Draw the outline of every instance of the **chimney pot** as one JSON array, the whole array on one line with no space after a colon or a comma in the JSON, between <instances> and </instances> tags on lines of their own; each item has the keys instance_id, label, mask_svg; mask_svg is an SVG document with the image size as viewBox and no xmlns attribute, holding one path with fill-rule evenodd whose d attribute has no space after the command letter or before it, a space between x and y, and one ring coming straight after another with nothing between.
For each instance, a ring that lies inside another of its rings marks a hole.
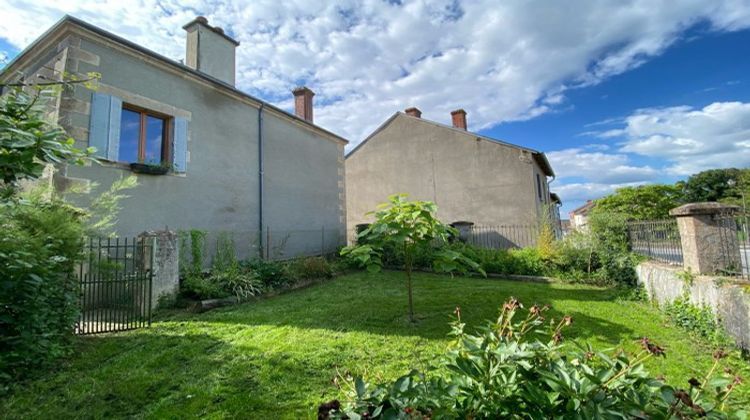
<instances>
[{"instance_id":1,"label":"chimney pot","mask_svg":"<svg viewBox=\"0 0 750 420\"><path fill-rule=\"evenodd\" d=\"M295 88L292 92L295 98L295 115L311 123L313 122L313 96L315 95L313 91L306 87L303 86Z\"/></svg>"},{"instance_id":2,"label":"chimney pot","mask_svg":"<svg viewBox=\"0 0 750 420\"><path fill-rule=\"evenodd\" d=\"M467 115L466 111L462 109L459 109L451 112L452 119L452 123L453 127L464 130L467 130L467 122L466 115Z\"/></svg>"},{"instance_id":3,"label":"chimney pot","mask_svg":"<svg viewBox=\"0 0 750 420\"><path fill-rule=\"evenodd\" d=\"M421 118L422 113L418 108L414 107L406 108L404 112L408 115L418 118Z\"/></svg>"}]
</instances>

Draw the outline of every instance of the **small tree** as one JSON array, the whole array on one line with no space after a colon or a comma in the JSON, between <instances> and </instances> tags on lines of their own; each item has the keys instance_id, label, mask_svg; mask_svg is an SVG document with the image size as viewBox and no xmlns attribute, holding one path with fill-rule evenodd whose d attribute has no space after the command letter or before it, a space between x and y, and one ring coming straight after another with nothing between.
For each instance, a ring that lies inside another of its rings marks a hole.
<instances>
[{"instance_id":1,"label":"small tree","mask_svg":"<svg viewBox=\"0 0 750 420\"><path fill-rule=\"evenodd\" d=\"M451 236L459 234L455 229L440 222L435 215L437 207L434 203L426 201L408 201L406 193L389 196L389 202L378 205L378 210L367 213L375 216L375 222L358 234L357 244L343 249L341 254L352 258L371 272L378 272L382 267L383 247L392 244L403 251L408 295L408 311L410 321L414 321L412 284L412 273L416 249L433 244L445 244ZM464 272L471 270L485 274L478 264L459 252L443 248L436 251L433 255L433 269L442 272Z\"/></svg>"}]
</instances>

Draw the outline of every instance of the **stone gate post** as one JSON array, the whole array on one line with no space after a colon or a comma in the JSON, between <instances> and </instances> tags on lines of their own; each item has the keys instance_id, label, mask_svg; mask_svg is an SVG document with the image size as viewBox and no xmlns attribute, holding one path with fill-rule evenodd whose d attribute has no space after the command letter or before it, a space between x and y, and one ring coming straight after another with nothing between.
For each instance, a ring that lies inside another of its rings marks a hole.
<instances>
[{"instance_id":1,"label":"stone gate post","mask_svg":"<svg viewBox=\"0 0 750 420\"><path fill-rule=\"evenodd\" d=\"M167 230L161 231L149 231L141 233L139 236L140 240L148 241L152 244L151 248L152 258L151 265L152 277L151 307L156 309L160 301L173 301L176 297L179 291L179 253L178 238L176 232Z\"/></svg>"},{"instance_id":2,"label":"stone gate post","mask_svg":"<svg viewBox=\"0 0 750 420\"><path fill-rule=\"evenodd\" d=\"M735 222L727 223L727 219L722 217L735 215L739 210L738 206L724 204L716 202L703 202L686 204L671 210L669 215L676 217L682 245L684 268L696 274L707 275L715 274L727 269L735 268L739 262L739 252Z\"/></svg>"}]
</instances>

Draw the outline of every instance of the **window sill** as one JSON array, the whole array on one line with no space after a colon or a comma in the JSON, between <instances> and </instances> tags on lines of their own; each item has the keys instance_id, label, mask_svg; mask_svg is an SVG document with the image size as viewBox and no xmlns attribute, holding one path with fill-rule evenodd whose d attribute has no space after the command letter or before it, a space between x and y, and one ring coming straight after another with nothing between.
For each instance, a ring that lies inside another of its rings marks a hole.
<instances>
[{"instance_id":1,"label":"window sill","mask_svg":"<svg viewBox=\"0 0 750 420\"><path fill-rule=\"evenodd\" d=\"M133 168L131 163L118 162L110 161L99 158L99 164L104 167L114 168L124 170L131 172L135 174L139 174L161 176L167 176L184 177L187 175L184 173L176 172L169 169L162 173L158 173L154 174L136 169Z\"/></svg>"},{"instance_id":2,"label":"window sill","mask_svg":"<svg viewBox=\"0 0 750 420\"><path fill-rule=\"evenodd\" d=\"M128 166L130 170L136 173L142 174L153 175L165 175L169 173L169 167L164 166L147 164L139 163L129 163Z\"/></svg>"}]
</instances>

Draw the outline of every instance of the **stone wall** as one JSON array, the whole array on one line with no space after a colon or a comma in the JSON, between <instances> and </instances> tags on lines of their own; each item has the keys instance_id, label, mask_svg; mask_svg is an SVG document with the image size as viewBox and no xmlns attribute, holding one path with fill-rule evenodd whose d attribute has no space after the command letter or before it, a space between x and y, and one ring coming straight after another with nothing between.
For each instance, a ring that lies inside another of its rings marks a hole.
<instances>
[{"instance_id":1,"label":"stone wall","mask_svg":"<svg viewBox=\"0 0 750 420\"><path fill-rule=\"evenodd\" d=\"M687 290L691 303L697 306L707 306L716 315L727 333L735 339L737 345L745 349L750 349L750 295L745 289L746 285L724 278L709 276L695 276L690 283L685 280L683 269L652 262L646 262L639 265L636 269L639 284L643 285L650 299L660 305L671 302L680 296Z\"/></svg>"}]
</instances>

